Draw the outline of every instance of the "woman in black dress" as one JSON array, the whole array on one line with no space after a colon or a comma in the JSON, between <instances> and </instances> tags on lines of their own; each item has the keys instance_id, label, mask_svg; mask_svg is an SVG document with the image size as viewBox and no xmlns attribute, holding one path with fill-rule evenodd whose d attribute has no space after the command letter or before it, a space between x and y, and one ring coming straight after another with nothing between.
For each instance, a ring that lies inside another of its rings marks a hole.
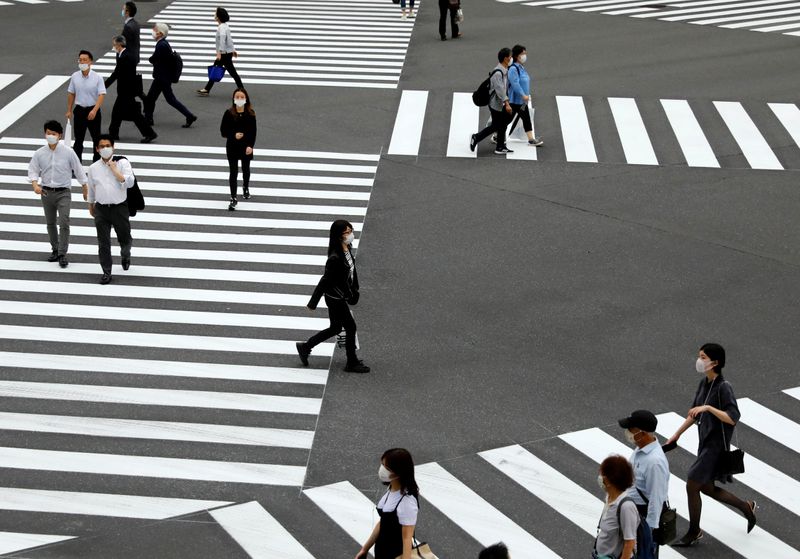
<instances>
[{"instance_id":1,"label":"woman in black dress","mask_svg":"<svg viewBox=\"0 0 800 559\"><path fill-rule=\"evenodd\" d=\"M253 148L256 140L257 128L255 112L251 104L249 96L245 89L237 88L233 94L231 107L224 112L220 128L221 134L226 140L226 153L229 165L229 183L231 200L228 209L232 211L237 205L238 161L242 162L243 188L243 195L245 199L249 199L250 162L253 157Z\"/></svg>"},{"instance_id":2,"label":"woman in black dress","mask_svg":"<svg viewBox=\"0 0 800 559\"><path fill-rule=\"evenodd\" d=\"M719 344L707 343L700 348L696 366L697 372L704 375L695 394L692 406L685 421L667 443L675 442L693 424L697 424L699 440L697 458L688 471L686 488L688 499L690 525L687 533L672 546L688 547L704 536L700 526L701 506L701 492L718 501L732 506L740 510L747 520L747 533L756 526L756 501L745 501L717 486L715 482L727 483L733 481L732 476L720 471L720 459L723 452L729 450L730 441L740 414L731 384L721 375L725 362L725 351Z\"/></svg>"},{"instance_id":3,"label":"woman in black dress","mask_svg":"<svg viewBox=\"0 0 800 559\"><path fill-rule=\"evenodd\" d=\"M356 354L356 324L348 305L355 305L359 298L359 287L355 261L352 255L353 227L347 220L336 220L331 226L329 236L328 258L325 267L324 275L320 280L307 306L310 311L315 310L320 299L324 296L330 318L330 326L311 337L307 342L297 342L296 347L303 365L308 366L308 358L314 346L338 334L344 328L346 335L345 345L347 357L346 372L367 373L371 370L359 360Z\"/></svg>"}]
</instances>

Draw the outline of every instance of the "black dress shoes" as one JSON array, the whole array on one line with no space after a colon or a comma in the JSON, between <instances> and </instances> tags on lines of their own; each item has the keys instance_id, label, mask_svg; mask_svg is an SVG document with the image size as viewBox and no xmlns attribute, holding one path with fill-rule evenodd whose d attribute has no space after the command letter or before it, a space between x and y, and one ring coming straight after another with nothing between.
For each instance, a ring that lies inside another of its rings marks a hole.
<instances>
[{"instance_id":1,"label":"black dress shoes","mask_svg":"<svg viewBox=\"0 0 800 559\"><path fill-rule=\"evenodd\" d=\"M297 342L296 345L297 351L301 361L304 366L309 366L308 356L310 355L310 350L308 350L303 342Z\"/></svg>"},{"instance_id":2,"label":"black dress shoes","mask_svg":"<svg viewBox=\"0 0 800 559\"><path fill-rule=\"evenodd\" d=\"M155 140L158 136L158 134L154 133L151 135L143 137L140 141L141 142L139 143L148 144Z\"/></svg>"},{"instance_id":3,"label":"black dress shoes","mask_svg":"<svg viewBox=\"0 0 800 559\"><path fill-rule=\"evenodd\" d=\"M58 256L58 258L59 266L62 268L66 268L69 264L65 254Z\"/></svg>"},{"instance_id":4,"label":"black dress shoes","mask_svg":"<svg viewBox=\"0 0 800 559\"><path fill-rule=\"evenodd\" d=\"M188 117L187 117L184 125L182 125L182 128L188 128L197 120L197 116L193 115L192 115Z\"/></svg>"},{"instance_id":5,"label":"black dress shoes","mask_svg":"<svg viewBox=\"0 0 800 559\"><path fill-rule=\"evenodd\" d=\"M681 539L669 544L673 547L689 547L693 545L703 537L704 533L700 531L694 534L687 532Z\"/></svg>"},{"instance_id":6,"label":"black dress shoes","mask_svg":"<svg viewBox=\"0 0 800 559\"><path fill-rule=\"evenodd\" d=\"M48 262L55 262L59 260L59 256L57 252L58 251L53 251L49 257L47 259Z\"/></svg>"},{"instance_id":7,"label":"black dress shoes","mask_svg":"<svg viewBox=\"0 0 800 559\"><path fill-rule=\"evenodd\" d=\"M357 373L370 373L370 368L362 363L364 362L360 361L348 362L344 368L344 372Z\"/></svg>"},{"instance_id":8,"label":"black dress shoes","mask_svg":"<svg viewBox=\"0 0 800 559\"><path fill-rule=\"evenodd\" d=\"M111 275L109 274L104 273L99 281L100 285L105 285L111 283L112 279Z\"/></svg>"},{"instance_id":9,"label":"black dress shoes","mask_svg":"<svg viewBox=\"0 0 800 559\"><path fill-rule=\"evenodd\" d=\"M123 270L127 270L126 271L130 268L130 259L122 259L121 263Z\"/></svg>"}]
</instances>

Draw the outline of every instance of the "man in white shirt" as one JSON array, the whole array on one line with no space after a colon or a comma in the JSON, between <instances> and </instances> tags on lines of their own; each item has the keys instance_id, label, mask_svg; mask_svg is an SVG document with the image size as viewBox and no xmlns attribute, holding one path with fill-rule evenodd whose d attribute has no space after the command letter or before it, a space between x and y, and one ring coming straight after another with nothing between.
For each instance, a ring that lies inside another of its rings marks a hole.
<instances>
[{"instance_id":1,"label":"man in white shirt","mask_svg":"<svg viewBox=\"0 0 800 559\"><path fill-rule=\"evenodd\" d=\"M83 187L84 200L87 196L87 179L86 174L75 152L59 141L62 137L64 131L60 122L52 120L44 123L44 131L47 144L36 151L29 164L28 177L35 193L41 197L52 252L47 261L52 262L58 261L60 266L65 269L68 265L67 254L69 243L70 227L71 183L74 175Z\"/></svg>"},{"instance_id":2,"label":"man in white shirt","mask_svg":"<svg viewBox=\"0 0 800 559\"><path fill-rule=\"evenodd\" d=\"M109 284L112 279L111 275L112 265L110 232L113 225L121 250L121 262L124 270L129 270L132 241L126 190L134 185L134 176L129 161L123 157L114 158L114 140L110 135L104 134L99 137L96 150L100 158L88 168L88 198L90 214L94 217L98 241L98 254L103 273L99 284Z\"/></svg>"},{"instance_id":3,"label":"man in white shirt","mask_svg":"<svg viewBox=\"0 0 800 559\"><path fill-rule=\"evenodd\" d=\"M66 119L72 119L75 138L73 148L79 159L82 159L83 145L87 127L95 147L101 132L101 122L102 116L100 110L106 94L106 89L102 77L90 68L94 58L89 51L81 50L78 59L79 71L72 74L68 87ZM96 152L92 161L96 161L99 157Z\"/></svg>"}]
</instances>

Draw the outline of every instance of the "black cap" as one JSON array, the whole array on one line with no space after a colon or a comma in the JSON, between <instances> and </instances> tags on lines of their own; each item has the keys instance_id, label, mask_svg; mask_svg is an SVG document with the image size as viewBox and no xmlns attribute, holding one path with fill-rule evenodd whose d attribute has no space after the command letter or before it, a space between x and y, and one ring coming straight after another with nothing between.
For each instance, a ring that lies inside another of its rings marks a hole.
<instances>
[{"instance_id":1,"label":"black cap","mask_svg":"<svg viewBox=\"0 0 800 559\"><path fill-rule=\"evenodd\" d=\"M645 410L637 410L632 412L629 417L623 418L618 421L620 427L627 429L633 427L646 432L655 432L657 425L657 419L652 412Z\"/></svg>"}]
</instances>

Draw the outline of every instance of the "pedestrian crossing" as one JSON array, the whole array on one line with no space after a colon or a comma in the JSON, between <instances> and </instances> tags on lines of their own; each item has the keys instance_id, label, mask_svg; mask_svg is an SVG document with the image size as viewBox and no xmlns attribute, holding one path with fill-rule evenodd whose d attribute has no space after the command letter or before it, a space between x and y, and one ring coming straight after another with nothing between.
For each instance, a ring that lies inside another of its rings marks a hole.
<instances>
[{"instance_id":1,"label":"pedestrian crossing","mask_svg":"<svg viewBox=\"0 0 800 559\"><path fill-rule=\"evenodd\" d=\"M637 165L681 165L705 168L739 168L761 170L800 170L800 110L796 104L674 99L638 99L622 97L596 98L572 95L537 98L534 114L534 132L545 139L545 146L540 148L529 146L521 125L509 124L509 146L515 152L507 155L507 159L585 163L603 163ZM485 141L474 153L469 146L470 136L486 125L482 111L472 103L471 93L453 92L446 143L441 141L446 136L436 129L424 129L427 107L427 92L403 91L387 155L418 156L424 142L426 155L473 159L492 145ZM440 145L434 147L433 137Z\"/></svg>"},{"instance_id":2,"label":"pedestrian crossing","mask_svg":"<svg viewBox=\"0 0 800 559\"><path fill-rule=\"evenodd\" d=\"M112 284L100 286L95 227L77 187L72 190L70 265L64 270L42 258L50 252L40 204L27 182L27 165L41 138L0 137L0 307L0 467L4 473L0 491L0 554L96 534L92 518L124 523L164 519L216 510L213 517L235 534L241 526L241 495L302 486L335 344L326 342L315 348L309 368L300 367L294 343L329 325L325 311L311 314L304 308L324 266L330 223L340 217L352 221L358 244L379 156L371 154L260 149L251 169L251 200L242 200L234 213L228 210L227 164L223 148L181 145L116 144L117 152L129 158L148 205L132 219L133 247L131 268L125 272L115 265Z\"/></svg>"},{"instance_id":3,"label":"pedestrian crossing","mask_svg":"<svg viewBox=\"0 0 800 559\"><path fill-rule=\"evenodd\" d=\"M656 2L649 0L496 0L505 3L519 3L526 6L541 7L563 10L572 10L587 13L600 13L606 15L620 15L640 19L652 19L671 22L682 22L698 25L712 26L728 29L742 29L761 32L779 33L791 36L800 36L800 3L789 0L669 0Z\"/></svg>"},{"instance_id":4,"label":"pedestrian crossing","mask_svg":"<svg viewBox=\"0 0 800 559\"><path fill-rule=\"evenodd\" d=\"M0 7L5 6L22 5L48 4L51 0L0 0ZM84 0L52 0L54 2L61 2L68 3L81 2Z\"/></svg>"},{"instance_id":5,"label":"pedestrian crossing","mask_svg":"<svg viewBox=\"0 0 800 559\"><path fill-rule=\"evenodd\" d=\"M146 79L150 77L150 66L147 61L155 46L151 33L152 23L161 22L172 26L167 40L185 61L181 81L207 82L207 67L213 62L215 54L215 32L214 11L218 5L226 8L231 16L230 26L238 55L234 62L244 84L276 84L287 85L395 89L398 82L413 29L414 19L401 20L399 7L389 2L377 0L306 0L298 3L281 0L233 0L222 2L203 0L176 0L142 26L140 71ZM115 64L114 52L109 52L93 66L101 75L109 75ZM232 83L231 78L226 76L222 82Z\"/></svg>"}]
</instances>

